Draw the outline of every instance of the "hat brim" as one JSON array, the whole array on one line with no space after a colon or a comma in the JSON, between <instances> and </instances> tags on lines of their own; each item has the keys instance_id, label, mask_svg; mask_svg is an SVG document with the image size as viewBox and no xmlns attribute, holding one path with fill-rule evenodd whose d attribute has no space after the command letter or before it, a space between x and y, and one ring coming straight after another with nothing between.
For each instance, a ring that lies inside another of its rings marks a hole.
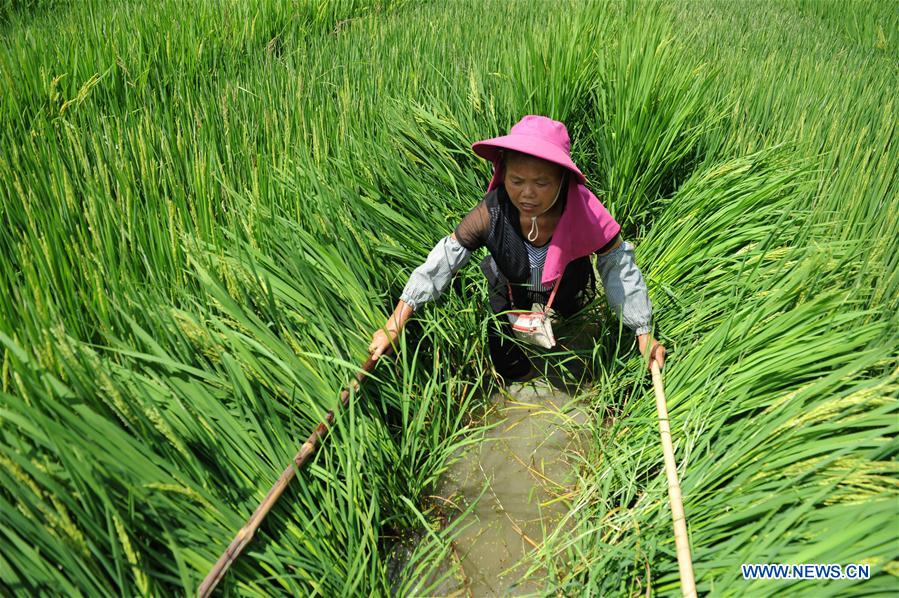
<instances>
[{"instance_id":1,"label":"hat brim","mask_svg":"<svg viewBox=\"0 0 899 598\"><path fill-rule=\"evenodd\" d=\"M586 179L567 153L557 146L539 137L519 134L512 134L477 142L471 146L474 153L483 158L494 162L499 159L501 150L511 150L539 158L559 165L575 173L582 184L586 184Z\"/></svg>"}]
</instances>

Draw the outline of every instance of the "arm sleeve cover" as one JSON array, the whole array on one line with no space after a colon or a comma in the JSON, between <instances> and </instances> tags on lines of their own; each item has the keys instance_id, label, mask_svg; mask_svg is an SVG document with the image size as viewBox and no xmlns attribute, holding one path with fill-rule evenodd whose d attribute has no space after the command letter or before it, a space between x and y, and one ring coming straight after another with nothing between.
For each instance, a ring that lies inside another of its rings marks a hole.
<instances>
[{"instance_id":1,"label":"arm sleeve cover","mask_svg":"<svg viewBox=\"0 0 899 598\"><path fill-rule=\"evenodd\" d=\"M414 312L424 303L438 299L449 285L454 274L470 260L471 252L449 235L439 241L431 251L423 264L418 267L412 272L400 298L412 307Z\"/></svg>"},{"instance_id":2,"label":"arm sleeve cover","mask_svg":"<svg viewBox=\"0 0 899 598\"><path fill-rule=\"evenodd\" d=\"M637 336L650 331L652 323L652 307L649 299L646 285L634 259L634 246L625 241L618 248L603 256L598 257L597 268L609 303L624 325L633 330Z\"/></svg>"}]
</instances>

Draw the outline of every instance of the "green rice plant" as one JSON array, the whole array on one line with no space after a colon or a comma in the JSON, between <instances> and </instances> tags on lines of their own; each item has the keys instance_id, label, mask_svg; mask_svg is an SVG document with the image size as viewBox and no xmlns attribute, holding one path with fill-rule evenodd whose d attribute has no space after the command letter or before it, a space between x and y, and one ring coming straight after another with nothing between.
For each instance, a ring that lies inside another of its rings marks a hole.
<instances>
[{"instance_id":1,"label":"green rice plant","mask_svg":"<svg viewBox=\"0 0 899 598\"><path fill-rule=\"evenodd\" d=\"M368 336L395 301L409 272L482 196L490 166L470 154L470 142L500 133L527 112L563 118L572 134L574 155L633 241L656 308L657 334L671 350L665 375L700 591L727 594L767 592L774 586L739 579L741 562L868 562L875 576L869 581L777 585L793 593L879 593L895 587L895 434L899 279L894 101L896 14L887 3L568 3L550 10L544 3L270 2L137 5L93 0L79 4L18 3L0 8L0 251L0 438L0 587L9 593L154 594L191 592L361 362ZM474 266L461 273L445 300L421 310L394 357L382 361L224 583L226 593L359 595L428 591L447 572L446 547L468 518L441 530L426 499L455 451L479 438L475 415L494 388L486 355L485 286ZM548 593L677 593L676 569L649 385L629 338L606 310L606 332L593 351L599 377L582 398L594 412L565 531L558 531L530 557ZM406 563L390 563L399 535L425 531Z\"/></svg>"},{"instance_id":2,"label":"green rice plant","mask_svg":"<svg viewBox=\"0 0 899 598\"><path fill-rule=\"evenodd\" d=\"M657 200L671 194L693 169L701 138L713 134L717 122L711 115L718 107L706 104L710 83L709 66L704 64L688 70L675 60L673 33L667 23L672 17L665 6L643 6L632 15L627 30L616 41L616 46L598 57L592 103L593 118L587 134L592 136L594 151L585 156L595 174L594 185L605 191L603 201L629 234L643 235L657 209Z\"/></svg>"},{"instance_id":3,"label":"green rice plant","mask_svg":"<svg viewBox=\"0 0 899 598\"><path fill-rule=\"evenodd\" d=\"M872 564L876 578L858 585L859 591L890 587L891 534L865 531L888 528L892 515L887 505L896 492L889 440L895 433L896 402L890 399L896 380L895 330L885 321L858 327L869 315L860 299L851 304L839 284L852 262L832 258L838 254L858 255L859 245L832 242L830 255L820 256L820 245L784 246L806 222L782 199L799 174L777 159L760 157L722 165L689 180L670 203L641 249L652 276L678 282L677 288L692 289L693 296L672 295L664 304L672 319L665 332L684 343L677 346L666 385L682 457L682 481L700 591L740 593L746 590L738 565L756 562L815 562L819 559ZM590 587L601 593L642 591L648 584L661 590L676 588L676 565L651 402L645 391L623 396L629 384L642 385L618 365L607 376L597 401L620 412L608 430L594 429L596 452L585 455L580 492L571 512L577 530L556 536L538 555L544 564L565 563L557 572L559 588ZM821 587L796 582L791 591L817 593ZM864 526L840 527L841 516L866 521ZM889 368L885 377L865 380L883 366ZM811 273L821 280L820 285L807 286ZM739 238L730 224L740 220ZM845 549L836 557L837 543Z\"/></svg>"}]
</instances>

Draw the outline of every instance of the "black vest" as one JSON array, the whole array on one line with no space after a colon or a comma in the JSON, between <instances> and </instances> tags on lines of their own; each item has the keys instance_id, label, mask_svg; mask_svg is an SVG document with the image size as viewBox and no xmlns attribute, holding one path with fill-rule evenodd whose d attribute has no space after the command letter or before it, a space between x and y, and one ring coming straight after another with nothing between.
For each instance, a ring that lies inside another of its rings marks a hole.
<instances>
[{"instance_id":1,"label":"black vest","mask_svg":"<svg viewBox=\"0 0 899 598\"><path fill-rule=\"evenodd\" d=\"M534 292L527 289L530 273L530 265L525 245L526 241L520 230L520 212L511 201L503 186L499 186L486 195L485 202L490 214L490 229L487 234L485 243L490 255L482 261L481 267L487 277L490 289L490 303L494 313L514 309L509 301L509 293L506 281L511 284L515 309L530 309L533 302L547 303L549 292ZM584 307L595 296L595 281L593 265L588 255L571 261L565 268L552 306L554 310L564 317L572 315ZM567 195L567 188L561 191L559 200L564 206Z\"/></svg>"}]
</instances>

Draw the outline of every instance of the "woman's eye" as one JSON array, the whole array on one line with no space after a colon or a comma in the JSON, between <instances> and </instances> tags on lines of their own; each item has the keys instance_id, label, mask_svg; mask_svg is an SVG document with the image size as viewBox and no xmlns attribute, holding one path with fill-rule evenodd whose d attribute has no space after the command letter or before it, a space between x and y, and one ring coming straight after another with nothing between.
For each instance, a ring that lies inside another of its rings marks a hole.
<instances>
[{"instance_id":1,"label":"woman's eye","mask_svg":"<svg viewBox=\"0 0 899 598\"><path fill-rule=\"evenodd\" d=\"M548 186L548 183L546 182L537 182L537 186L540 188L544 188Z\"/></svg>"}]
</instances>

